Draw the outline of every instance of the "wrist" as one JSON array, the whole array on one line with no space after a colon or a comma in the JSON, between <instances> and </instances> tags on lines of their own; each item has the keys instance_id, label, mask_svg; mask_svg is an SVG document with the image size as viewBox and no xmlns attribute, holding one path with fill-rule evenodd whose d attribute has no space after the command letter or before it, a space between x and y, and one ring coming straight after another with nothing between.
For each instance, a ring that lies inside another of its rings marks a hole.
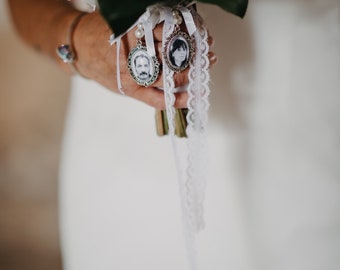
<instances>
[{"instance_id":1,"label":"wrist","mask_svg":"<svg viewBox=\"0 0 340 270\"><path fill-rule=\"evenodd\" d=\"M113 33L98 11L92 13L88 13L88 15L83 17L79 22L73 33L73 46L77 54L77 60L76 64L79 72L84 76L88 78L93 78L93 72L95 68L98 71L99 66L104 63L111 63L109 55L111 54L112 48L109 43L108 38Z\"/></svg>"}]
</instances>

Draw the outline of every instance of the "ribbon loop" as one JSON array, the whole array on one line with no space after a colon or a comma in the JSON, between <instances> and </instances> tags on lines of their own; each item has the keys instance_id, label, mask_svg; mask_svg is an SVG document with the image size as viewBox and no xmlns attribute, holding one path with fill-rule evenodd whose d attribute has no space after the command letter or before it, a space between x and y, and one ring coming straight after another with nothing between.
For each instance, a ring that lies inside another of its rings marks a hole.
<instances>
[{"instance_id":1,"label":"ribbon loop","mask_svg":"<svg viewBox=\"0 0 340 270\"><path fill-rule=\"evenodd\" d=\"M195 22L191 13L189 9L185 7L180 7L179 9L181 12L185 23L189 34L191 36L195 33L197 29L196 26Z\"/></svg>"},{"instance_id":2,"label":"ribbon loop","mask_svg":"<svg viewBox=\"0 0 340 270\"><path fill-rule=\"evenodd\" d=\"M152 23L149 21L147 21L143 23L143 25L145 36L145 41L147 49L148 54L152 57L156 55L155 47L154 43L153 30Z\"/></svg>"}]
</instances>

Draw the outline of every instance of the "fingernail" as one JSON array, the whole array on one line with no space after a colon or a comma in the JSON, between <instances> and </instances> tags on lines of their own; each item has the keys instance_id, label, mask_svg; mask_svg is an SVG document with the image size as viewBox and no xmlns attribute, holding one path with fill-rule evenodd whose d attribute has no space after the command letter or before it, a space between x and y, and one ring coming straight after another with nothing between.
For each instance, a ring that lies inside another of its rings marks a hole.
<instances>
[{"instance_id":1,"label":"fingernail","mask_svg":"<svg viewBox=\"0 0 340 270\"><path fill-rule=\"evenodd\" d=\"M217 56L213 53L212 52L209 56L209 60L211 64L215 64L217 61Z\"/></svg>"}]
</instances>

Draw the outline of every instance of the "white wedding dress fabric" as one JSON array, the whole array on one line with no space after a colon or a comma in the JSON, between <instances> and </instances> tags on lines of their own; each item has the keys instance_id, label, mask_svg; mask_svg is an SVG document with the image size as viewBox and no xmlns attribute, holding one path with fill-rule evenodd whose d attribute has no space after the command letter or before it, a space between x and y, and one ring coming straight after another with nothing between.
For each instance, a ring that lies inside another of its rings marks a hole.
<instances>
[{"instance_id":1,"label":"white wedding dress fabric","mask_svg":"<svg viewBox=\"0 0 340 270\"><path fill-rule=\"evenodd\" d=\"M242 20L210 5L199 5L198 10L205 20L215 41L214 49L220 60L211 70L211 90L208 132L209 154L207 185L204 206L205 229L197 235L197 251L200 270L338 270L340 263L340 2L336 0L299 0L295 1L251 0L245 19ZM170 138L156 135L153 109L133 99L110 92L94 82L78 77L74 77L65 131L60 178L60 228L64 270L188 270L176 171Z\"/></svg>"}]
</instances>

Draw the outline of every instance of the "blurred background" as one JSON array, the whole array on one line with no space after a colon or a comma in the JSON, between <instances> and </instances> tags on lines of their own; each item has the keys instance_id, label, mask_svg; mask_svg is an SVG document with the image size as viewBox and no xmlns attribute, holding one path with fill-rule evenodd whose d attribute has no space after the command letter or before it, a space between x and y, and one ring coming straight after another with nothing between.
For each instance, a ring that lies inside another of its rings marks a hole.
<instances>
[{"instance_id":1,"label":"blurred background","mask_svg":"<svg viewBox=\"0 0 340 270\"><path fill-rule=\"evenodd\" d=\"M37 55L34 51L26 47L15 33L8 16L6 1L0 1L0 266L1 270L31 269L38 270L42 269L57 270L61 269L58 235L57 179L63 121L66 110L69 85L68 77L60 71L49 60Z\"/></svg>"},{"instance_id":2,"label":"blurred background","mask_svg":"<svg viewBox=\"0 0 340 270\"><path fill-rule=\"evenodd\" d=\"M251 200L258 202L249 208L262 214L267 212L273 214L264 218L260 214L252 221L258 229L258 238L261 245L256 251L266 259L267 253L281 255L268 262L270 266L282 262L286 269L303 269L289 266L305 262L312 266L313 262L331 266L317 269L338 269L335 263L339 257L339 165L338 136L339 117L338 64L331 56L340 56L333 48L332 42L340 42L336 26L339 19L337 11L330 8L332 3L336 6L339 0L329 1L310 1L313 5L306 0L299 3L292 11L300 11L300 25L293 32L295 36L294 66L290 93L285 91L287 77L292 75L285 66L292 63L285 58L285 54L278 54L280 38L273 46L263 46L266 42L274 40L281 33L287 33L292 24L283 14L291 14L289 8L268 18L264 16L256 25L243 24L241 34L235 40L216 45L217 52L226 49L234 52L221 61L228 64L215 72L217 86L227 81L226 89L237 89L234 91L216 91L212 96L214 107L212 115L218 125L229 132L239 123L241 132L254 132L252 153L260 153L261 158L254 158L254 186ZM60 248L58 226L58 169L63 125L69 92L69 78L51 62L24 45L15 32L10 22L5 1L0 1L0 270L61 270ZM236 35L236 27L222 28L215 32L218 37ZM268 10L261 5L266 1L258 1L259 5L248 16L250 22L259 13ZM273 20L280 31L268 35L267 20ZM246 114L252 115L251 121L263 119L250 127L243 123ZM276 176L277 168L281 171L278 184L271 182L271 176ZM240 110L243 101L252 105L248 111ZM260 30L262 35L254 40L250 33ZM266 65L252 74L256 64ZM240 88L251 89L249 93L237 92ZM244 140L238 133L231 133L236 139ZM264 48L272 48L267 58ZM217 23L220 17L215 15L212 21ZM271 88L283 82L274 92ZM281 71L286 77L277 78ZM241 43L244 50L236 50ZM281 64L271 68L276 61ZM283 233L279 234L276 224ZM276 6L269 5L269 11ZM282 211L289 217L282 216ZM282 245L275 245L277 241Z\"/></svg>"}]
</instances>

